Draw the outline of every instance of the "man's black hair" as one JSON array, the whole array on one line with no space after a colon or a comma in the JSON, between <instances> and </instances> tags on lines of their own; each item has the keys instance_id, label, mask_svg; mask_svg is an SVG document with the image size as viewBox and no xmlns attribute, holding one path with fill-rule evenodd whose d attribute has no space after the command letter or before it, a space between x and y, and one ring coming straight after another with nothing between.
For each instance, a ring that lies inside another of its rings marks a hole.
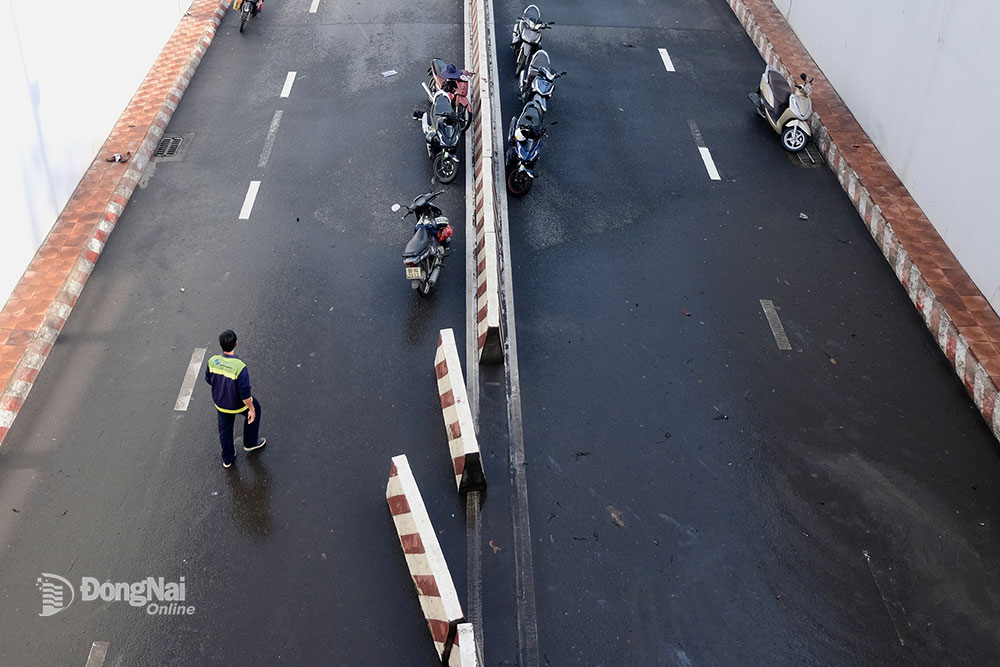
<instances>
[{"instance_id":1,"label":"man's black hair","mask_svg":"<svg viewBox=\"0 0 1000 667\"><path fill-rule=\"evenodd\" d=\"M223 352L229 353L233 351L237 342L237 336L233 330L224 330L219 336L219 342Z\"/></svg>"}]
</instances>

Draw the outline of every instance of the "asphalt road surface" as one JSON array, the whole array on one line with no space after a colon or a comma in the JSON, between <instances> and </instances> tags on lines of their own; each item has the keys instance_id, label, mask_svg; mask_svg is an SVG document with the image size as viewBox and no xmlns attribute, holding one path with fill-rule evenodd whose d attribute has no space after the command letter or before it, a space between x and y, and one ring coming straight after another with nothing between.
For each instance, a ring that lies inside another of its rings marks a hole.
<instances>
[{"instance_id":1,"label":"asphalt road surface","mask_svg":"<svg viewBox=\"0 0 1000 667\"><path fill-rule=\"evenodd\" d=\"M465 338L464 188L460 179L438 201L459 232L436 293L426 302L412 292L399 257L413 229L389 208L431 189L432 167L412 111L427 103L419 86L432 55L462 58L462 5L431 0L422 2L342 3L270 2L242 36L235 12L226 17L168 129L194 135L181 162L158 162L144 189L137 190L0 454L0 665L84 665L93 641L110 642L106 665L429 665L435 657L384 498L391 456L407 453L448 560L461 565L466 557L464 509L447 468L446 443L433 370L438 329L451 326ZM266 449L248 456L238 449L235 472L222 470L210 392L199 375L188 411L173 408L195 347L217 354L219 330L236 329L262 413ZM123 602L77 601L58 615L42 618L36 580L42 572L114 582L183 578L194 616L152 616ZM261 181L248 220L239 219L251 181ZM457 589L465 590L465 567L453 567ZM287 99L279 97L290 70L297 72ZM279 109L278 131L268 137Z\"/></svg>"},{"instance_id":2,"label":"asphalt road surface","mask_svg":"<svg viewBox=\"0 0 1000 667\"><path fill-rule=\"evenodd\" d=\"M747 36L723 1L693 0L674 3L545 2L541 17L558 23L541 40L556 69L570 72L558 81L546 121L553 121L531 193L510 205L513 270L536 584L540 665L986 664L1000 652L994 621L1000 612L999 535L994 516L1000 479L995 442L829 170L796 166L746 100L765 66ZM519 108L513 88L513 53L500 54L504 128ZM505 44L521 3L497 0L497 40ZM760 300L772 302L792 350L779 350ZM720 179L713 181L699 147L707 148ZM675 71L669 72L659 50L664 48Z\"/></svg>"},{"instance_id":3,"label":"asphalt road surface","mask_svg":"<svg viewBox=\"0 0 1000 667\"><path fill-rule=\"evenodd\" d=\"M420 301L405 282L399 256L412 228L390 209L431 188L431 167L411 112L425 103L419 85L431 56L460 60L464 27L460 3L380 3L272 2L242 36L228 16L171 122L170 133L189 133L182 158L148 170L0 452L0 665L85 664L92 642L108 642L107 665L430 665L436 660L383 498L391 455L408 454L461 597L481 589L481 636L487 665L987 664L1000 650L994 626L1000 609L997 446L830 172L792 162L746 100L764 65L724 1L545 3L542 16L559 24L542 38L557 68L567 70L550 105L551 129L531 194L509 203L520 387L506 387L503 368L482 368L479 430L490 488L482 507L479 582L467 574L466 508L445 465L444 434L432 368L438 329L452 326L461 342L467 327L463 173L440 200L459 233L434 298ZM173 410L192 352L215 354L219 330L235 328L259 399L268 447L222 470L208 389L198 376L188 410ZM77 601L53 617L40 617L40 573L113 582L183 578L192 616L153 616L124 602ZM516 388L522 400L538 637L537 655L519 645L517 572L505 394ZM520 5L501 0L496 7L504 128L517 110L507 38Z\"/></svg>"}]
</instances>

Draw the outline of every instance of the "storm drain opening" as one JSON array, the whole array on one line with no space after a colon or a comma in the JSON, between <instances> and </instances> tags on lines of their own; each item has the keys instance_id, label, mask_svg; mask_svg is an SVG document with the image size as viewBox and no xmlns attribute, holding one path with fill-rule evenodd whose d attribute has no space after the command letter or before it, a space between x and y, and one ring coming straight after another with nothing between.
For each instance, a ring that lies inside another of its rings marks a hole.
<instances>
[{"instance_id":1,"label":"storm drain opening","mask_svg":"<svg viewBox=\"0 0 1000 667\"><path fill-rule=\"evenodd\" d=\"M804 149L797 153L790 153L789 158L796 166L805 167L819 167L825 164L823 157L818 147L814 143L809 142Z\"/></svg>"},{"instance_id":2,"label":"storm drain opening","mask_svg":"<svg viewBox=\"0 0 1000 667\"><path fill-rule=\"evenodd\" d=\"M159 161L178 161L182 160L194 133L174 133L163 135L153 153L153 159Z\"/></svg>"}]
</instances>

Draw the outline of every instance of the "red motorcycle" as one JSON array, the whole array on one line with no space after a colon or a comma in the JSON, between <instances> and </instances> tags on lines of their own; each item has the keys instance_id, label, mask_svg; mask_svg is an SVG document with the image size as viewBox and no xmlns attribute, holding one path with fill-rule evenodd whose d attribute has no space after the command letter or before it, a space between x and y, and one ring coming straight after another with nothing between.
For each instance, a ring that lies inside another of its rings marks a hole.
<instances>
[{"instance_id":1,"label":"red motorcycle","mask_svg":"<svg viewBox=\"0 0 1000 667\"><path fill-rule=\"evenodd\" d=\"M434 58L428 70L428 82L423 86L432 105L436 93L440 90L446 93L458 118L463 131L468 127L471 121L471 116L469 110L469 83L474 72L466 70L460 70L453 64L447 64L443 60Z\"/></svg>"}]
</instances>

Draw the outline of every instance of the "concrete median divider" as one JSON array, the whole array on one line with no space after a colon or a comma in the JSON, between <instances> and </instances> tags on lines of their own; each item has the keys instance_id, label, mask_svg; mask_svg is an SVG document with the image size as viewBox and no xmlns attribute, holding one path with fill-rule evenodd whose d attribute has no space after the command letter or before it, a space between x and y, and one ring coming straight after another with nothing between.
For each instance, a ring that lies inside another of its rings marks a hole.
<instances>
[{"instance_id":1,"label":"concrete median divider","mask_svg":"<svg viewBox=\"0 0 1000 667\"><path fill-rule=\"evenodd\" d=\"M468 637L467 643L475 643L467 630L459 631L465 620L452 578L406 456L393 456L386 492L386 498L414 586L437 652L443 665L459 665L467 667L476 663L464 662L462 656L469 651L454 650L462 641L460 635Z\"/></svg>"},{"instance_id":2,"label":"concrete median divider","mask_svg":"<svg viewBox=\"0 0 1000 667\"><path fill-rule=\"evenodd\" d=\"M476 236L475 255L476 271L477 347L480 362L487 363L503 362L503 343L500 322L500 275L501 249L499 244L501 220L498 198L506 192L497 188L497 174L503 173L503 149L495 147L495 132L497 120L494 116L491 96L497 94L490 84L491 71L489 56L491 51L488 43L490 8L486 0L467 0L469 12L468 38L470 42L471 63L468 67L475 72L470 88L470 101L473 117L470 138L473 148L473 199L466 205L473 207Z\"/></svg>"},{"instance_id":3,"label":"concrete median divider","mask_svg":"<svg viewBox=\"0 0 1000 667\"><path fill-rule=\"evenodd\" d=\"M480 451L454 336L453 329L444 329L440 331L435 361L435 371L443 415L456 482L459 493L485 490L486 483Z\"/></svg>"}]
</instances>

